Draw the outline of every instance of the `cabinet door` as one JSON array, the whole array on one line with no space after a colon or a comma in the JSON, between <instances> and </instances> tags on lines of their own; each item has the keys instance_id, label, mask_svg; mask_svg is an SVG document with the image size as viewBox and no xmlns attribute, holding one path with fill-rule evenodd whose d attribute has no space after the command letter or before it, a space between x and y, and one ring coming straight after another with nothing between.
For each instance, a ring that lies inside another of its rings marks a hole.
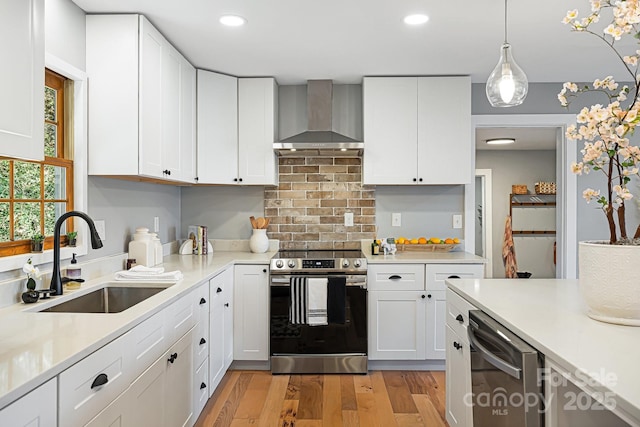
<instances>
[{"instance_id":1,"label":"cabinet door","mask_svg":"<svg viewBox=\"0 0 640 427\"><path fill-rule=\"evenodd\" d=\"M180 106L179 117L180 139L179 137L180 171L179 178L181 181L193 183L196 176L196 70L185 58L181 56L180 63Z\"/></svg>"},{"instance_id":2,"label":"cabinet door","mask_svg":"<svg viewBox=\"0 0 640 427\"><path fill-rule=\"evenodd\" d=\"M426 308L426 358L436 360L445 360L446 335L446 322L447 316L446 291L427 291Z\"/></svg>"},{"instance_id":3,"label":"cabinet door","mask_svg":"<svg viewBox=\"0 0 640 427\"><path fill-rule=\"evenodd\" d=\"M132 383L130 387L123 396L126 407L123 411L126 419L125 425L136 426L158 426L169 425L165 423L165 412L168 406L164 404L166 394L172 389L173 385L168 385L166 378L166 368L168 364L167 359L170 353L166 352L139 377Z\"/></svg>"},{"instance_id":4,"label":"cabinet door","mask_svg":"<svg viewBox=\"0 0 640 427\"><path fill-rule=\"evenodd\" d=\"M447 325L446 333L446 418L449 425L454 426L467 427L472 425L473 418L472 413L472 405L465 402L470 402L471 384L470 357L470 349L468 344L463 344L461 338Z\"/></svg>"},{"instance_id":5,"label":"cabinet door","mask_svg":"<svg viewBox=\"0 0 640 427\"><path fill-rule=\"evenodd\" d=\"M226 371L230 366L234 358L234 283L233 270L229 269L224 274L227 276L226 281L226 286L223 293L224 301L223 300L224 314L224 370Z\"/></svg>"},{"instance_id":6,"label":"cabinet door","mask_svg":"<svg viewBox=\"0 0 640 427\"><path fill-rule=\"evenodd\" d=\"M278 176L277 171L277 159L273 147L277 133L277 86L273 78L239 78L238 83L238 179L239 184L256 185L277 185Z\"/></svg>"},{"instance_id":7,"label":"cabinet door","mask_svg":"<svg viewBox=\"0 0 640 427\"><path fill-rule=\"evenodd\" d=\"M469 77L419 77L418 82L418 119L417 123L418 135L418 149L417 153L418 163L418 180L422 179L422 184L466 184L471 183L472 175L472 148L473 142L471 127L471 83Z\"/></svg>"},{"instance_id":8,"label":"cabinet door","mask_svg":"<svg viewBox=\"0 0 640 427\"><path fill-rule=\"evenodd\" d=\"M210 396L209 389L210 389L209 384L210 384L208 367L209 367L208 359L205 359L201 365L197 369L195 373L193 385L193 420L197 420L208 400Z\"/></svg>"},{"instance_id":9,"label":"cabinet door","mask_svg":"<svg viewBox=\"0 0 640 427\"><path fill-rule=\"evenodd\" d=\"M181 163L180 158L182 154L180 148L180 141L181 87L181 63L182 57L178 51L165 40L162 47L162 105L162 119L161 124L162 132L162 136L160 148L161 152L161 164L163 176L168 179L177 180L181 179L180 170ZM158 150L157 146L153 149Z\"/></svg>"},{"instance_id":10,"label":"cabinet door","mask_svg":"<svg viewBox=\"0 0 640 427\"><path fill-rule=\"evenodd\" d=\"M193 380L194 376L192 344L192 331L189 331L169 350L167 358L168 363L166 370L166 392L164 398L165 415L164 426L187 426L194 423L193 410ZM146 423L140 425L154 425Z\"/></svg>"},{"instance_id":11,"label":"cabinet door","mask_svg":"<svg viewBox=\"0 0 640 427\"><path fill-rule=\"evenodd\" d=\"M235 269L234 292L234 356L234 360L254 360L267 361L269 357L269 320L268 316L269 302L268 268L263 265L236 265Z\"/></svg>"},{"instance_id":12,"label":"cabinet door","mask_svg":"<svg viewBox=\"0 0 640 427\"><path fill-rule=\"evenodd\" d=\"M197 140L197 169L198 183L213 184L233 184L238 175L238 78L198 69L197 74Z\"/></svg>"},{"instance_id":13,"label":"cabinet door","mask_svg":"<svg viewBox=\"0 0 640 427\"><path fill-rule=\"evenodd\" d=\"M366 146L363 157L363 184L413 184L417 176L416 162L417 148L417 77L409 77L391 78L387 77L369 77L364 79L363 86L363 105L364 139Z\"/></svg>"},{"instance_id":14,"label":"cabinet door","mask_svg":"<svg viewBox=\"0 0 640 427\"><path fill-rule=\"evenodd\" d=\"M369 291L368 296L369 337L368 352L369 360L424 360L426 352L425 343L426 307L426 297L425 292L405 291Z\"/></svg>"},{"instance_id":15,"label":"cabinet door","mask_svg":"<svg viewBox=\"0 0 640 427\"><path fill-rule=\"evenodd\" d=\"M138 96L139 102L139 174L154 177L163 177L162 152L161 146L164 140L163 134L164 130L163 119L163 102L165 98L163 91L163 78L162 74L165 68L169 68L167 64L163 63L163 48L167 42L164 38L151 24L146 18L140 15L139 83L140 87Z\"/></svg>"},{"instance_id":16,"label":"cabinet door","mask_svg":"<svg viewBox=\"0 0 640 427\"><path fill-rule=\"evenodd\" d=\"M0 411L0 425L4 426L19 427L57 427L57 381L55 378L50 380L16 401L1 410Z\"/></svg>"},{"instance_id":17,"label":"cabinet door","mask_svg":"<svg viewBox=\"0 0 640 427\"><path fill-rule=\"evenodd\" d=\"M209 346L210 350L209 359L209 373L210 377L209 386L209 392L211 396L226 371L224 364L224 329L225 325L224 320L224 291L226 287L225 275L222 273L210 280L210 311ZM231 269L226 271L233 271Z\"/></svg>"},{"instance_id":18,"label":"cabinet door","mask_svg":"<svg viewBox=\"0 0 640 427\"><path fill-rule=\"evenodd\" d=\"M4 0L2 4L2 12L0 16L0 47L4 66L0 67L0 92L2 96L0 103L0 156L16 157L34 160L44 160L44 14L44 0Z\"/></svg>"}]
</instances>

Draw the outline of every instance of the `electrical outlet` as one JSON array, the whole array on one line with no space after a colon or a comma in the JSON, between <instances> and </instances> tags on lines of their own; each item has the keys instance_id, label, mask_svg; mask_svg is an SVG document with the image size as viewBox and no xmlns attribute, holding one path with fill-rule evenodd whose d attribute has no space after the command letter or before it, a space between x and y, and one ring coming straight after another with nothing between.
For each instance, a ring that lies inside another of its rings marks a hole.
<instances>
[{"instance_id":1,"label":"electrical outlet","mask_svg":"<svg viewBox=\"0 0 640 427\"><path fill-rule=\"evenodd\" d=\"M106 227L105 220L96 220L94 222L96 230L102 241L106 241Z\"/></svg>"},{"instance_id":2,"label":"electrical outlet","mask_svg":"<svg viewBox=\"0 0 640 427\"><path fill-rule=\"evenodd\" d=\"M392 226L395 227L400 227L401 225L401 213L392 213Z\"/></svg>"},{"instance_id":3,"label":"electrical outlet","mask_svg":"<svg viewBox=\"0 0 640 427\"><path fill-rule=\"evenodd\" d=\"M154 222L153 231L157 233L158 231L159 233L159 217L155 216L154 218Z\"/></svg>"},{"instance_id":4,"label":"electrical outlet","mask_svg":"<svg viewBox=\"0 0 640 427\"><path fill-rule=\"evenodd\" d=\"M347 226L353 226L354 224L354 214L350 212L346 212L344 215L344 225Z\"/></svg>"},{"instance_id":5,"label":"electrical outlet","mask_svg":"<svg viewBox=\"0 0 640 427\"><path fill-rule=\"evenodd\" d=\"M461 229L462 227L462 215L456 214L458 215L453 215L453 224L452 224L454 229Z\"/></svg>"}]
</instances>

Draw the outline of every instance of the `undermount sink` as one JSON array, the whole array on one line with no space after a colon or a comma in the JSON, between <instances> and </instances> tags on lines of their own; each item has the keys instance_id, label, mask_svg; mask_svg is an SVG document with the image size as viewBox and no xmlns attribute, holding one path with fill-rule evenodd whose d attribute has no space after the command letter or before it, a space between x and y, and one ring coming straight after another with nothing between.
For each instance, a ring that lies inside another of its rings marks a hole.
<instances>
[{"instance_id":1,"label":"undermount sink","mask_svg":"<svg viewBox=\"0 0 640 427\"><path fill-rule=\"evenodd\" d=\"M165 284L153 286L152 284L139 285L141 284L125 286L118 284L111 284L88 293L38 311L43 312L87 313L119 313L133 306L166 289L169 285Z\"/></svg>"}]
</instances>

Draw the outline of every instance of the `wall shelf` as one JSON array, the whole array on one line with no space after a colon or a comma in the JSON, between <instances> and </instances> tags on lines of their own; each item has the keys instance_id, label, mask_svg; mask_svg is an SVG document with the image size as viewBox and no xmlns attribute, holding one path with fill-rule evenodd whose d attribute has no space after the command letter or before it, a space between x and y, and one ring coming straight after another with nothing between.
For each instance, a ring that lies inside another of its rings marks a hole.
<instances>
[{"instance_id":1,"label":"wall shelf","mask_svg":"<svg viewBox=\"0 0 640 427\"><path fill-rule=\"evenodd\" d=\"M513 222L513 209L522 209L545 208L555 208L556 204L556 194L510 194L510 201L509 214L512 218ZM526 229L520 229L511 231L513 235L555 235L557 230L551 229L544 229L528 228ZM531 220L533 218L529 216Z\"/></svg>"}]
</instances>

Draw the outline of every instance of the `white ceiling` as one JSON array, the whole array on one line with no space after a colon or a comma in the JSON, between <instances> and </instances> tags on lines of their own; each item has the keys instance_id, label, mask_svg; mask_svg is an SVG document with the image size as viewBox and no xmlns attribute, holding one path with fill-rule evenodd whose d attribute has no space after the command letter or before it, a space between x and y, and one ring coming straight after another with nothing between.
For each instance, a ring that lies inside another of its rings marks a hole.
<instances>
[{"instance_id":1,"label":"white ceiling","mask_svg":"<svg viewBox=\"0 0 640 427\"><path fill-rule=\"evenodd\" d=\"M275 76L279 84L300 84L309 79L332 79L337 83L359 83L363 75L470 75L473 82L484 82L498 60L500 46L503 40L504 4L503 0L469 0L447 1L404 0L72 0L88 13L143 13L181 51L194 66L238 76ZM621 71L611 65L616 63L601 42L589 35L573 33L561 21L569 9L577 8L586 13L590 8L589 0L509 0L509 38L516 62L523 68L530 82L588 81ZM236 28L224 27L218 23L219 16L226 13L240 14L248 20L247 26ZM401 21L405 15L419 12L428 14L431 20L422 27L408 27Z\"/></svg>"}]
</instances>

